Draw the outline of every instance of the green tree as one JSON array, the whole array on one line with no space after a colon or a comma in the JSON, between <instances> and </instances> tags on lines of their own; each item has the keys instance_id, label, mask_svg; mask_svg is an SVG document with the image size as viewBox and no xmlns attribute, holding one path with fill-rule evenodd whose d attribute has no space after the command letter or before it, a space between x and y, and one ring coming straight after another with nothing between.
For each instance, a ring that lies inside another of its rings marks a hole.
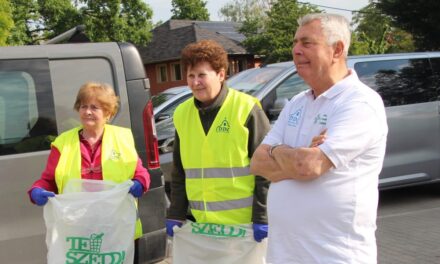
<instances>
[{"instance_id":1,"label":"green tree","mask_svg":"<svg viewBox=\"0 0 440 264\"><path fill-rule=\"evenodd\" d=\"M377 6L378 8L391 17L393 25L401 28L412 34L417 50L436 50L440 49L440 29L440 24L438 18L440 11L440 1L436 0L415 0L411 1L403 0L377 0Z\"/></svg>"},{"instance_id":2,"label":"green tree","mask_svg":"<svg viewBox=\"0 0 440 264\"><path fill-rule=\"evenodd\" d=\"M80 24L86 25L86 34L91 40L96 42L111 41L124 41L131 42L138 45L143 45L147 44L151 36L152 22L151 24L152 11L150 7L141 0L129 0L125 1L119 0L10 0L12 4L13 14L15 25L8 40L9 45L32 44L36 44L60 34Z\"/></svg>"},{"instance_id":3,"label":"green tree","mask_svg":"<svg viewBox=\"0 0 440 264\"><path fill-rule=\"evenodd\" d=\"M353 16L353 20L352 25L358 25L352 35L352 43L349 52L351 55L370 54L380 54L398 52L405 52L414 51L414 46L411 34L399 28L392 26L391 17L382 13L376 6L376 3L371 2L367 6L363 8Z\"/></svg>"},{"instance_id":4,"label":"green tree","mask_svg":"<svg viewBox=\"0 0 440 264\"><path fill-rule=\"evenodd\" d=\"M239 22L243 22L246 20L254 20L263 19L267 17L266 12L270 10L271 4L271 0L232 0L227 3L221 8L219 12L219 16L223 18L226 21Z\"/></svg>"},{"instance_id":5,"label":"green tree","mask_svg":"<svg viewBox=\"0 0 440 264\"><path fill-rule=\"evenodd\" d=\"M263 56L265 63L270 63L291 60L292 56L291 52L293 36L298 26L297 19L309 13L313 13L320 12L317 8L307 4L298 3L296 0L279 0L274 3L272 7L267 13L267 20L263 22L264 26L256 26L258 21L252 20L245 20L240 31L247 37L243 44L249 52Z\"/></svg>"},{"instance_id":6,"label":"green tree","mask_svg":"<svg viewBox=\"0 0 440 264\"><path fill-rule=\"evenodd\" d=\"M10 4L8 0L0 0L0 46L4 46L12 28L14 24L12 17L12 11L10 7Z\"/></svg>"},{"instance_id":7,"label":"green tree","mask_svg":"<svg viewBox=\"0 0 440 264\"><path fill-rule=\"evenodd\" d=\"M17 45L34 44L32 36L35 36L38 29L35 28L39 26L36 24L32 24L31 21L38 21L36 13L37 7L36 1L20 0L10 0L12 12L12 16L14 23L14 25L11 30L7 42L8 45Z\"/></svg>"},{"instance_id":8,"label":"green tree","mask_svg":"<svg viewBox=\"0 0 440 264\"><path fill-rule=\"evenodd\" d=\"M209 13L206 7L206 1L200 0L172 0L172 19L198 20L201 21L209 21Z\"/></svg>"}]
</instances>

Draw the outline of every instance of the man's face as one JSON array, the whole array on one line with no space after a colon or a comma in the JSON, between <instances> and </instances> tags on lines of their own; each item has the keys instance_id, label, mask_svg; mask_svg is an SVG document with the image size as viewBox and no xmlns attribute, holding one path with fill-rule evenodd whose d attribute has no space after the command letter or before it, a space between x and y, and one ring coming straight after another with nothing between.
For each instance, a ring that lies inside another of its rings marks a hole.
<instances>
[{"instance_id":1,"label":"man's face","mask_svg":"<svg viewBox=\"0 0 440 264\"><path fill-rule=\"evenodd\" d=\"M188 65L187 72L187 82L189 87L190 87L195 98L201 102L205 106L212 104L220 92L222 84L225 78L225 71L222 69L218 74L208 62L201 62L192 67Z\"/></svg>"},{"instance_id":2,"label":"man's face","mask_svg":"<svg viewBox=\"0 0 440 264\"><path fill-rule=\"evenodd\" d=\"M326 39L322 31L320 22L318 19L303 26L299 27L295 34L292 52L293 56L293 60L296 66L299 75L309 84L327 79L329 76L329 71L333 61L333 55L334 47L327 45Z\"/></svg>"}]
</instances>

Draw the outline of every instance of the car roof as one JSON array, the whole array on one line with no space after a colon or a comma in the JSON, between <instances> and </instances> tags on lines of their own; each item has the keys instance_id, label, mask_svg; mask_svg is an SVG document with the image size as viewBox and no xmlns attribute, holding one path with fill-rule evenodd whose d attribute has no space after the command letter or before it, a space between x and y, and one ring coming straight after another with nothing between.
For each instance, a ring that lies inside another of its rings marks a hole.
<instances>
[{"instance_id":1,"label":"car roof","mask_svg":"<svg viewBox=\"0 0 440 264\"><path fill-rule=\"evenodd\" d=\"M185 90L189 90L189 87L185 85L186 86L179 86L170 88L163 91L160 93L170 94L174 94L174 95L187 91Z\"/></svg>"},{"instance_id":2,"label":"car roof","mask_svg":"<svg viewBox=\"0 0 440 264\"><path fill-rule=\"evenodd\" d=\"M175 101L178 100L183 97L189 97L190 93L191 95L192 93L188 86L178 86L180 87L176 87L168 89L161 93L173 95L168 99L168 100L153 109L154 115L155 115L160 112L165 108L167 107ZM169 94L168 91L171 90Z\"/></svg>"},{"instance_id":3,"label":"car roof","mask_svg":"<svg viewBox=\"0 0 440 264\"><path fill-rule=\"evenodd\" d=\"M267 64L261 66L261 68L268 67L281 67L286 68L294 66L294 65L293 61L285 61L287 62L282 62Z\"/></svg>"}]
</instances>

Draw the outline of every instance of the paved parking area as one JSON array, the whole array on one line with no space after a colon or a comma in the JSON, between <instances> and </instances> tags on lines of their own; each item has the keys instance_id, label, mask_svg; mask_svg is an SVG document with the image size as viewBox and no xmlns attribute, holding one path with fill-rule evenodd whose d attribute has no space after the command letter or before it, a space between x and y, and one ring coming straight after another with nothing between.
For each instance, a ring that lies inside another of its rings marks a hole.
<instances>
[{"instance_id":1,"label":"paved parking area","mask_svg":"<svg viewBox=\"0 0 440 264\"><path fill-rule=\"evenodd\" d=\"M378 245L378 263L383 264L429 264L440 263L440 185L433 185L431 186L422 186L399 190L393 190L381 192L381 200L378 213L378 229L376 234Z\"/></svg>"},{"instance_id":2,"label":"paved parking area","mask_svg":"<svg viewBox=\"0 0 440 264\"><path fill-rule=\"evenodd\" d=\"M396 190L382 191L380 194L380 201L377 220L378 228L376 234L378 246L378 264L435 264L440 263L440 185L433 185L429 186L422 186ZM158 263L160 264L172 264L172 258L170 257L165 260Z\"/></svg>"}]
</instances>

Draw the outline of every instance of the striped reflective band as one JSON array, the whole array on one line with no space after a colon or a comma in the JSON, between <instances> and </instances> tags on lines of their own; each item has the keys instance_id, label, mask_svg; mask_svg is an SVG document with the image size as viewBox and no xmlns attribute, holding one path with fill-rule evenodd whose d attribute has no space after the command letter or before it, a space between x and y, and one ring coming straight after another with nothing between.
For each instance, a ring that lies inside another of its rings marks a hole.
<instances>
[{"instance_id":1,"label":"striped reflective band","mask_svg":"<svg viewBox=\"0 0 440 264\"><path fill-rule=\"evenodd\" d=\"M199 178L228 178L244 176L248 176L251 174L249 166L245 167L225 168L215 168L193 169L185 169L185 172L186 178L196 179ZM202 170L203 172L203 177L202 174Z\"/></svg>"},{"instance_id":2,"label":"striped reflective band","mask_svg":"<svg viewBox=\"0 0 440 264\"><path fill-rule=\"evenodd\" d=\"M253 196L249 197L235 200L224 201L212 202L206 202L206 209L205 207L205 203L202 201L189 201L191 208L196 210L205 211L203 210L210 211L221 211L226 210L239 209L249 207L251 207L253 202Z\"/></svg>"}]
</instances>

